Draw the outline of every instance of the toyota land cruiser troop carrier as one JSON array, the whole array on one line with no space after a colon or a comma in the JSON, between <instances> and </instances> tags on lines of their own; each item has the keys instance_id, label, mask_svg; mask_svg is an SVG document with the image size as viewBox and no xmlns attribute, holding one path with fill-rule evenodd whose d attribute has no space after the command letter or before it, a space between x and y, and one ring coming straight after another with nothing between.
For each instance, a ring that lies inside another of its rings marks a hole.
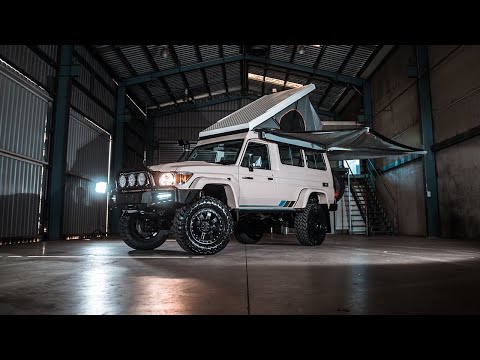
<instances>
[{"instance_id":1,"label":"toyota land cruiser troop carrier","mask_svg":"<svg viewBox=\"0 0 480 360\"><path fill-rule=\"evenodd\" d=\"M322 244L330 227L329 211L335 211L343 190L340 181L332 175L327 153L332 150L345 151L340 145L369 132L368 128L349 132L323 132L332 147L326 147L324 137L318 138L322 125L306 95L316 87L310 85L264 96L222 119L200 133L197 144L184 161L150 166L133 171L121 171L116 178L116 188L112 193L117 208L121 209L120 234L125 243L132 248L144 250L155 249L164 243L169 233L173 232L179 245L186 251L193 254L214 254L225 248L229 241L232 233L241 244L256 244L269 227L281 224L293 228L300 244L310 246ZM419 149L400 147L397 153Z\"/></svg>"}]
</instances>

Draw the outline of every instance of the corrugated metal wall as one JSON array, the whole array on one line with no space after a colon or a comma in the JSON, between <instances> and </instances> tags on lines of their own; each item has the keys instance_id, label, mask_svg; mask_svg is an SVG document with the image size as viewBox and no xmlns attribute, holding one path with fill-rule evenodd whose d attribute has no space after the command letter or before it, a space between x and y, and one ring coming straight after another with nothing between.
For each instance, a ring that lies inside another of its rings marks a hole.
<instances>
[{"instance_id":1,"label":"corrugated metal wall","mask_svg":"<svg viewBox=\"0 0 480 360\"><path fill-rule=\"evenodd\" d=\"M155 139L158 141L175 141L179 139L192 140L197 140L199 132L208 127L217 121L253 101L249 99L241 99L201 108L194 111L190 111L157 117L155 120Z\"/></svg>"},{"instance_id":2,"label":"corrugated metal wall","mask_svg":"<svg viewBox=\"0 0 480 360\"><path fill-rule=\"evenodd\" d=\"M39 236L40 207L45 181L47 154L45 146L45 133L50 110L50 100L47 94L15 72L3 64L0 64L0 225L0 240L7 238L33 238Z\"/></svg>"},{"instance_id":3,"label":"corrugated metal wall","mask_svg":"<svg viewBox=\"0 0 480 360\"><path fill-rule=\"evenodd\" d=\"M10 64L14 64L16 68L26 74L45 88L47 88L47 80L48 76L55 76L55 69L37 56L27 45L0 45L0 57ZM54 60L56 60L58 46L54 45L37 45L50 57Z\"/></svg>"},{"instance_id":4,"label":"corrugated metal wall","mask_svg":"<svg viewBox=\"0 0 480 360\"><path fill-rule=\"evenodd\" d=\"M75 79L80 85L73 83L72 90L71 105L77 109L94 122L110 132L114 131L113 130L115 118L116 94L117 86L104 68L88 51L84 46L75 46L74 62L81 65L81 69L80 76ZM91 97L97 98L95 102Z\"/></svg>"},{"instance_id":5,"label":"corrugated metal wall","mask_svg":"<svg viewBox=\"0 0 480 360\"><path fill-rule=\"evenodd\" d=\"M40 165L3 156L0 151L0 242L5 238L33 238L39 236L39 228L40 212L39 210L42 185L42 165Z\"/></svg>"},{"instance_id":6,"label":"corrugated metal wall","mask_svg":"<svg viewBox=\"0 0 480 360\"><path fill-rule=\"evenodd\" d=\"M153 158L153 164L162 164L166 163L175 162L180 158L183 153L183 147L179 145L175 140L175 142L167 141L159 141L157 145L156 149L154 149ZM191 146L191 150L196 146L196 142L190 142Z\"/></svg>"},{"instance_id":7,"label":"corrugated metal wall","mask_svg":"<svg viewBox=\"0 0 480 360\"><path fill-rule=\"evenodd\" d=\"M106 194L99 194L95 192L95 184L100 181L107 182L108 176L110 136L73 110L71 110L68 145L67 150L67 159L63 225L64 235L80 235L92 233L96 230L105 229L106 203Z\"/></svg>"}]
</instances>

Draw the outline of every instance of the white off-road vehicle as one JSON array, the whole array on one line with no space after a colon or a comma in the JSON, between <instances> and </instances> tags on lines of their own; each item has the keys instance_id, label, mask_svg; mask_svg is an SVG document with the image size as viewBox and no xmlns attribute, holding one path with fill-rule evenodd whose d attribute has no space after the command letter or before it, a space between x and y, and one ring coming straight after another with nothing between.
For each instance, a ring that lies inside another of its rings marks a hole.
<instances>
[{"instance_id":1,"label":"white off-road vehicle","mask_svg":"<svg viewBox=\"0 0 480 360\"><path fill-rule=\"evenodd\" d=\"M122 171L116 179L115 206L121 209L120 232L125 243L135 249L155 249L164 243L169 233L173 232L179 245L190 254L213 254L222 250L229 242L232 232L240 243L256 244L268 229L279 224L293 228L300 244L310 246L322 244L330 227L329 212L336 210L337 201L343 192L340 184L332 174L326 147L319 141L311 138L320 132L321 124L306 95L315 88L313 84L302 88L289 90L265 96L224 118L201 132L196 146L182 162L155 165L132 171ZM352 138L351 133L345 133L341 139Z\"/></svg>"}]
</instances>

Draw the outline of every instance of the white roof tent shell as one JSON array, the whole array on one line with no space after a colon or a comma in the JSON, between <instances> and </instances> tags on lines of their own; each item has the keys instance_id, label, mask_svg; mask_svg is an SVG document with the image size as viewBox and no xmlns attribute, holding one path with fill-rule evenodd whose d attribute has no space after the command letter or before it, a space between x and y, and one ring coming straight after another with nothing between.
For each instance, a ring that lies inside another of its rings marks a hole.
<instances>
[{"instance_id":1,"label":"white roof tent shell","mask_svg":"<svg viewBox=\"0 0 480 360\"><path fill-rule=\"evenodd\" d=\"M272 119L278 118L292 109L296 109L301 113L305 123L305 130L309 131L320 130L322 126L321 122L313 107L308 99L308 94L315 89L315 84L310 84L305 86L271 94L262 97L221 119L206 129L199 133L199 139L212 136L218 136L222 134L245 130L252 130L260 126L264 128L278 128L278 125Z\"/></svg>"}]
</instances>

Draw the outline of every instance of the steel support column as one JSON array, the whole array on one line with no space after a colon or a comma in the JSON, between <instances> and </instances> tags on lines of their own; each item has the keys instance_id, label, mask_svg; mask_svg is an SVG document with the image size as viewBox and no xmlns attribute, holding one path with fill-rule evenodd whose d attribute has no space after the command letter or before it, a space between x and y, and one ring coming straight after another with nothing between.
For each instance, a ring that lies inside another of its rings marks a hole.
<instances>
[{"instance_id":1,"label":"steel support column","mask_svg":"<svg viewBox=\"0 0 480 360\"><path fill-rule=\"evenodd\" d=\"M119 173L123 166L123 157L125 149L124 135L124 131L126 116L125 117L126 103L126 86L121 82L117 90L116 117L116 124L114 142L114 155L113 168L111 180L111 188L115 186L115 181ZM114 210L111 218L112 232L118 234L119 228L119 223L120 211Z\"/></svg>"},{"instance_id":2,"label":"steel support column","mask_svg":"<svg viewBox=\"0 0 480 360\"><path fill-rule=\"evenodd\" d=\"M51 149L48 194L48 240L58 240L62 238L63 228L63 216L66 166L66 158L68 135L72 78L76 74L72 71L74 46L72 45L60 45L58 53L58 68L55 83L55 98L53 108Z\"/></svg>"},{"instance_id":3,"label":"steel support column","mask_svg":"<svg viewBox=\"0 0 480 360\"><path fill-rule=\"evenodd\" d=\"M116 128L114 142L115 146L114 147L114 166L112 174L115 179L123 166L124 142L124 131L125 123L126 115L125 117L126 97L126 87L122 84L120 84L117 90L116 118Z\"/></svg>"},{"instance_id":4,"label":"steel support column","mask_svg":"<svg viewBox=\"0 0 480 360\"><path fill-rule=\"evenodd\" d=\"M365 126L370 127L374 126L373 125L373 114L372 105L371 90L369 81L365 81L363 85L362 93L363 93L362 99L363 103L364 113L364 122Z\"/></svg>"},{"instance_id":5,"label":"steel support column","mask_svg":"<svg viewBox=\"0 0 480 360\"><path fill-rule=\"evenodd\" d=\"M416 45L418 86L422 136L424 148L427 152L423 159L425 193L427 225L427 232L428 236L440 236L440 228L436 170L436 164L435 155L431 148L434 142L433 133L433 121L429 72L428 49L426 45Z\"/></svg>"},{"instance_id":6,"label":"steel support column","mask_svg":"<svg viewBox=\"0 0 480 360\"><path fill-rule=\"evenodd\" d=\"M146 165L153 165L153 160L154 140L154 125L155 119L151 116L149 116L147 111L147 113L145 127L145 139L146 161Z\"/></svg>"}]
</instances>

